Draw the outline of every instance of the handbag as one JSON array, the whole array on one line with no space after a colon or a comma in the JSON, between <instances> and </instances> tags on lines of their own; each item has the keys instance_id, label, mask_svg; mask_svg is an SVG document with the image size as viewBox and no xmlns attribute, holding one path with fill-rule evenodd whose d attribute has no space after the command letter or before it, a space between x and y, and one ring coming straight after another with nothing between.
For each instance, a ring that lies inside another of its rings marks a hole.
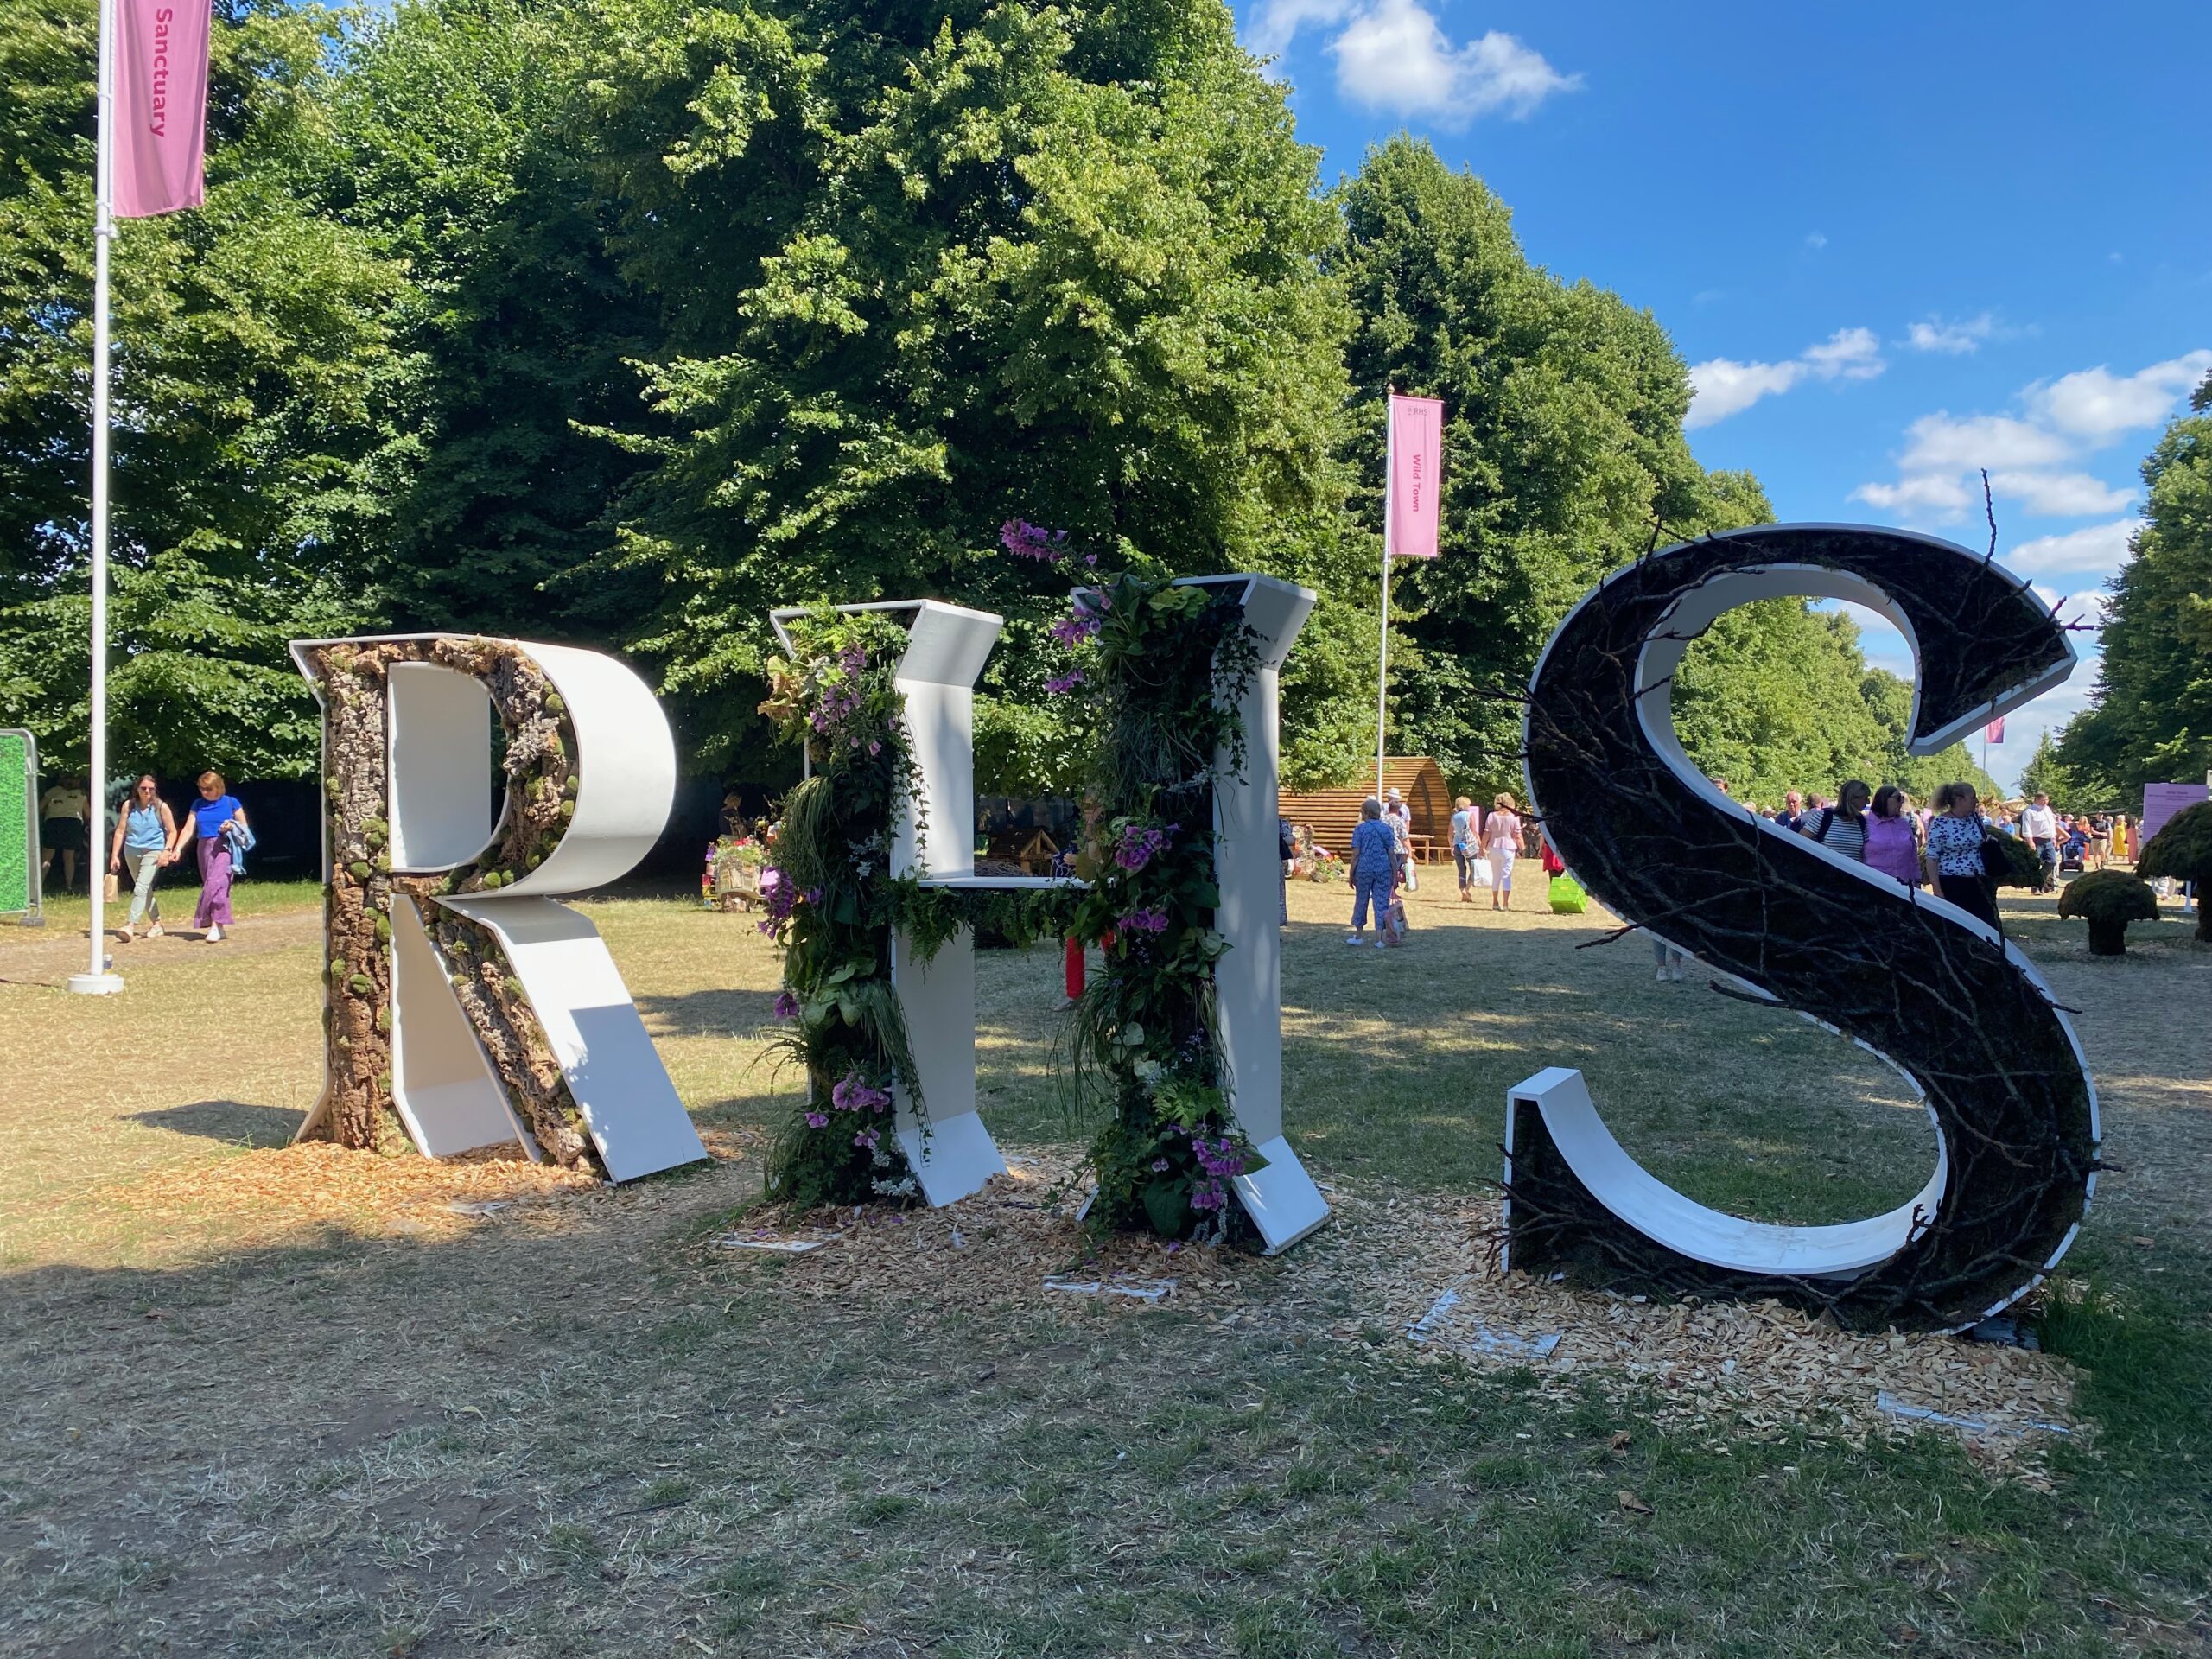
<instances>
[{"instance_id":1,"label":"handbag","mask_svg":"<svg viewBox=\"0 0 2212 1659\"><path fill-rule=\"evenodd\" d=\"M1573 876L1562 874L1550 878L1548 894L1549 906L1553 913L1562 915L1578 915L1585 912L1587 906L1587 895Z\"/></svg>"},{"instance_id":2,"label":"handbag","mask_svg":"<svg viewBox=\"0 0 2212 1659\"><path fill-rule=\"evenodd\" d=\"M118 874L111 872L104 877L104 898L105 903L113 904L119 901L120 891L120 881Z\"/></svg>"}]
</instances>

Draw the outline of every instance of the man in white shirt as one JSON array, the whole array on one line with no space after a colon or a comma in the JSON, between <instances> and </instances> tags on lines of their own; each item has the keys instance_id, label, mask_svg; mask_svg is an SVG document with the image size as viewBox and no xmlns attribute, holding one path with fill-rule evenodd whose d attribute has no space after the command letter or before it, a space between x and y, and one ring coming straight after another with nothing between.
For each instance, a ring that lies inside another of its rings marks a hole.
<instances>
[{"instance_id":1,"label":"man in white shirt","mask_svg":"<svg viewBox=\"0 0 2212 1659\"><path fill-rule=\"evenodd\" d=\"M2050 807L2047 793L2037 793L2032 804L2023 810L2020 820L2020 831L2035 849L2044 866L2044 887L2055 886L2059 858L2057 842L2057 817Z\"/></svg>"}]
</instances>

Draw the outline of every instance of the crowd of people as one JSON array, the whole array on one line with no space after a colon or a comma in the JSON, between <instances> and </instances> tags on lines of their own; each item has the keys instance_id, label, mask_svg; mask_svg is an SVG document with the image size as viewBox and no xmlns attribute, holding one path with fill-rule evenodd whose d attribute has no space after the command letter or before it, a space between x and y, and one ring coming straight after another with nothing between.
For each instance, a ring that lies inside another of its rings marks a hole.
<instances>
[{"instance_id":1,"label":"crowd of people","mask_svg":"<svg viewBox=\"0 0 2212 1659\"><path fill-rule=\"evenodd\" d=\"M1410 808L1395 786L1382 797L1366 798L1347 857L1355 903L1346 945L1365 945L1369 913L1372 911L1379 947L1402 943L1408 926L1399 888L1417 892L1419 884ZM1486 813L1465 795L1458 797L1450 825L1450 837L1460 903L1474 904L1478 892L1487 888L1492 911L1510 910L1516 864L1541 836L1520 815L1510 792L1499 792ZM1548 873L1560 868L1548 849L1541 851Z\"/></svg>"},{"instance_id":2,"label":"crowd of people","mask_svg":"<svg viewBox=\"0 0 2212 1659\"><path fill-rule=\"evenodd\" d=\"M1868 795L1866 785L1855 780L1843 785L1835 801L1789 790L1779 809L1745 804L1752 813L1786 830L1806 834L1910 886L1939 887L1942 857L1948 855L1955 871L1965 864L1967 830L1936 831L1936 821L1945 817L1979 823L1987 833L2018 837L2034 848L2044 869L2044 888L2055 887L2062 870L2101 870L2110 861L2130 861L2136 850L2138 820L2120 813L2063 813L2053 808L2047 791L2013 802L1982 802L1971 785L1944 785L1924 809L1893 785ZM1948 850L1930 855L1930 838ZM1726 794L1725 779L1712 780Z\"/></svg>"},{"instance_id":3,"label":"crowd of people","mask_svg":"<svg viewBox=\"0 0 2212 1659\"><path fill-rule=\"evenodd\" d=\"M1974 785L1962 782L1942 785L1925 806L1893 784L1876 789L1855 779L1841 784L1834 798L1790 789L1778 807L1742 803L1758 818L1891 877L1909 888L1927 890L1998 928L1997 865L1985 845L1992 836L2016 836L2033 847L2044 868L2043 889L2055 888L2063 870L2101 870L2112 860L2130 861L2137 851L2138 822L2124 813L2059 813L2044 792L2015 803L1983 802ZM1366 945L1371 917L1378 947L1402 943L1407 925L1400 890L1418 890L1411 811L1395 788L1365 800L1346 855L1354 901L1346 944ZM1493 911L1510 909L1516 862L1535 849L1548 875L1565 868L1543 840L1541 824L1521 815L1510 793L1499 793L1487 813L1461 795L1451 820L1450 841L1461 903L1471 903L1486 887ZM1682 954L1654 938L1656 976L1662 981L1682 977ZM1287 844L1305 844L1305 832L1286 826ZM1731 792L1725 778L1709 780L1724 797Z\"/></svg>"},{"instance_id":4,"label":"crowd of people","mask_svg":"<svg viewBox=\"0 0 2212 1659\"><path fill-rule=\"evenodd\" d=\"M121 883L127 878L130 887L130 908L117 937L125 944L163 935L156 887L162 873L192 854L201 881L194 924L207 943L220 943L233 923L230 891L255 842L245 808L229 791L224 776L211 770L197 779L197 798L181 815L162 798L159 781L151 772L140 773L106 813L107 875L118 884L111 897L121 903ZM93 879L95 841L87 782L80 778L64 778L49 785L40 797L42 891L51 882L54 865L60 864L63 892L79 891Z\"/></svg>"}]
</instances>

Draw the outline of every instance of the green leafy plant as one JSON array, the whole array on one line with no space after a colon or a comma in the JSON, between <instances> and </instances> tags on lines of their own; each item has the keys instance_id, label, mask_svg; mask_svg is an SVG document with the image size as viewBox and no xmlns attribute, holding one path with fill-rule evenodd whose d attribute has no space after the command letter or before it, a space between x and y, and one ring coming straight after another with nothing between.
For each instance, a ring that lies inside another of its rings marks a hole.
<instances>
[{"instance_id":1,"label":"green leafy plant","mask_svg":"<svg viewBox=\"0 0 2212 1659\"><path fill-rule=\"evenodd\" d=\"M893 839L910 814L919 828L920 798L895 670L907 645L905 628L884 613L841 613L825 605L792 623L791 654L769 664L770 697L760 707L786 740L804 747L811 774L786 797L768 862L762 867L763 930L785 949L785 988L775 1009L786 1026L777 1046L806 1072L806 1101L779 1135L768 1165L768 1191L800 1205L912 1198L918 1187L892 1128L895 1084L927 1129L925 1109L899 1006L891 983L888 943L899 893L918 888L891 881L888 859Z\"/></svg>"},{"instance_id":2,"label":"green leafy plant","mask_svg":"<svg viewBox=\"0 0 2212 1659\"><path fill-rule=\"evenodd\" d=\"M2125 872L2107 869L2082 874L2066 885L2059 895L2058 913L2066 918L2080 917L2087 921L2090 954L2103 956L2124 955L2126 928L2131 921L2158 919L2157 895L2145 880Z\"/></svg>"},{"instance_id":3,"label":"green leafy plant","mask_svg":"<svg viewBox=\"0 0 2212 1659\"><path fill-rule=\"evenodd\" d=\"M1219 771L1241 768L1246 750L1240 706L1259 659L1236 591L1132 570L1078 592L1053 636L1076 653L1076 665L1050 683L1054 690L1089 700L1090 728L1103 734L1086 791L1090 810L1075 870L1088 884L1072 918L1076 937L1104 944L1105 971L1090 983L1075 1012L1073 1049L1078 1098L1103 1098L1111 1114L1090 1149L1098 1191L1090 1215L1102 1225L1215 1242L1227 1236L1236 1216L1228 1183L1258 1166L1255 1153L1230 1119L1214 992L1215 967L1228 946L1212 924L1219 899L1214 861L1213 793ZM1069 563L1062 539L1015 520L1001 534L1010 552Z\"/></svg>"}]
</instances>

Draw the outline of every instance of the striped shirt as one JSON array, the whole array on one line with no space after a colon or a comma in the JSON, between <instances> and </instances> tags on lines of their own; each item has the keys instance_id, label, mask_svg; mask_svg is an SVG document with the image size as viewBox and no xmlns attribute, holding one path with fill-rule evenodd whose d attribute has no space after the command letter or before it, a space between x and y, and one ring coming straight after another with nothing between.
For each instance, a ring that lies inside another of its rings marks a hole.
<instances>
[{"instance_id":1,"label":"striped shirt","mask_svg":"<svg viewBox=\"0 0 2212 1659\"><path fill-rule=\"evenodd\" d=\"M1863 861L1866 836L1863 818L1833 807L1805 814L1801 821L1798 832L1847 858Z\"/></svg>"}]
</instances>

